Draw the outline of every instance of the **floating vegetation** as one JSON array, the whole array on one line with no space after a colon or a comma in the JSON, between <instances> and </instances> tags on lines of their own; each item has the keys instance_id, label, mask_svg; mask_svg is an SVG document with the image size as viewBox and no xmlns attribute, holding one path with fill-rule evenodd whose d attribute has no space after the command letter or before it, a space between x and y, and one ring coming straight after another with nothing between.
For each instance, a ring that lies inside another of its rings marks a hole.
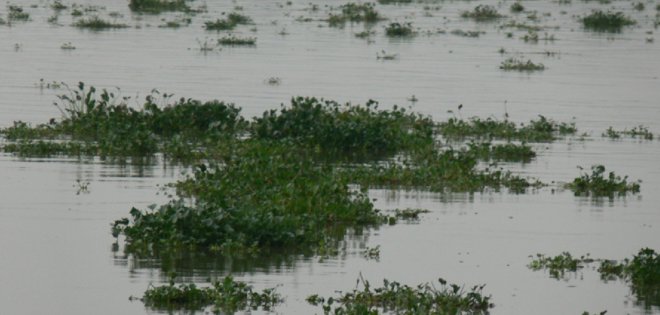
<instances>
[{"instance_id":1,"label":"floating vegetation","mask_svg":"<svg viewBox=\"0 0 660 315\"><path fill-rule=\"evenodd\" d=\"M77 48L70 42L66 42L68 43L63 43L60 47L60 49L65 50L74 50Z\"/></svg>"},{"instance_id":2,"label":"floating vegetation","mask_svg":"<svg viewBox=\"0 0 660 315\"><path fill-rule=\"evenodd\" d=\"M601 278L606 279L620 278L624 279L629 283L634 295L648 307L652 306L660 306L660 255L650 248L643 248L631 259L626 258L620 263L608 260L602 261L598 270L601 275Z\"/></svg>"},{"instance_id":3,"label":"floating vegetation","mask_svg":"<svg viewBox=\"0 0 660 315\"><path fill-rule=\"evenodd\" d=\"M616 195L620 196L624 196L630 193L634 194L640 192L640 186L639 182L627 182L628 176L622 178L613 172L609 172L608 176L605 176L606 168L602 165L595 165L591 167L592 172L591 174L585 173L582 176L575 178L573 182L566 184L566 187L572 190L576 196L591 196L596 197L607 196L611 198Z\"/></svg>"},{"instance_id":4,"label":"floating vegetation","mask_svg":"<svg viewBox=\"0 0 660 315\"><path fill-rule=\"evenodd\" d=\"M252 23L252 19L247 16L237 13L233 12L229 13L225 19L216 19L216 21L208 21L204 23L206 30L212 30L219 31L230 30L234 29L238 25L243 25Z\"/></svg>"},{"instance_id":5,"label":"floating vegetation","mask_svg":"<svg viewBox=\"0 0 660 315\"><path fill-rule=\"evenodd\" d=\"M129 0L129 7L132 11L144 13L148 13L157 14L162 12L171 11L183 11L185 12L190 11L190 7L187 5L185 0Z\"/></svg>"},{"instance_id":6,"label":"floating vegetation","mask_svg":"<svg viewBox=\"0 0 660 315\"><path fill-rule=\"evenodd\" d=\"M368 38L376 34L376 32L371 30L366 30L361 32L355 33L355 36L358 38L360 38L365 39L363 38Z\"/></svg>"},{"instance_id":7,"label":"floating vegetation","mask_svg":"<svg viewBox=\"0 0 660 315\"><path fill-rule=\"evenodd\" d=\"M382 312L393 312L397 314L486 314L493 305L490 301L491 297L482 295L482 291L485 285L475 286L467 290L458 285L449 284L442 278L438 279L440 286L439 290L435 285L426 283L412 287L384 279L382 287L372 288L369 282L361 278L357 281L358 287L362 286L361 290L355 289L350 292L339 295L341 296L324 298L317 295L312 295L307 298L308 303L321 306L325 314L378 314Z\"/></svg>"},{"instance_id":8,"label":"floating vegetation","mask_svg":"<svg viewBox=\"0 0 660 315\"><path fill-rule=\"evenodd\" d=\"M214 312L231 313L244 310L256 310L260 308L264 310L269 310L282 301L280 295L276 293L274 288L266 289L261 292L254 291L252 287L243 282L235 281L231 276L227 276L221 281L214 281L210 287L198 287L193 283L175 285L173 278L168 285L160 286L150 286L145 292L141 299L147 307L160 310L167 310L171 311L176 310L201 310L207 307L212 306Z\"/></svg>"},{"instance_id":9,"label":"floating vegetation","mask_svg":"<svg viewBox=\"0 0 660 315\"><path fill-rule=\"evenodd\" d=\"M243 38L234 36L228 36L218 39L218 43L219 45L228 46L255 46L256 44L256 38L252 38L248 37Z\"/></svg>"},{"instance_id":10,"label":"floating vegetation","mask_svg":"<svg viewBox=\"0 0 660 315\"><path fill-rule=\"evenodd\" d=\"M129 26L125 24L114 23L104 20L97 16L92 17L80 19L73 24L73 26L80 28L95 30L111 29L115 29L128 28Z\"/></svg>"},{"instance_id":11,"label":"floating vegetation","mask_svg":"<svg viewBox=\"0 0 660 315\"><path fill-rule=\"evenodd\" d=\"M476 38L485 33L484 31L464 31L460 29L455 29L457 30L452 30L450 33L453 35L464 37Z\"/></svg>"},{"instance_id":12,"label":"floating vegetation","mask_svg":"<svg viewBox=\"0 0 660 315\"><path fill-rule=\"evenodd\" d=\"M527 267L535 271L542 270L547 270L552 278L558 279L564 276L565 272L574 272L584 267L584 264L593 262L595 260L590 258L588 254L579 258L574 258L569 252L564 252L561 254L553 257L549 257L542 254L537 254L537 259L534 259Z\"/></svg>"},{"instance_id":13,"label":"floating vegetation","mask_svg":"<svg viewBox=\"0 0 660 315\"><path fill-rule=\"evenodd\" d=\"M397 59L398 55L393 53L388 53L384 50L380 51L382 52L377 53L377 60L392 60Z\"/></svg>"},{"instance_id":14,"label":"floating vegetation","mask_svg":"<svg viewBox=\"0 0 660 315\"><path fill-rule=\"evenodd\" d=\"M54 10L57 11L61 11L69 8L67 7L69 6L64 5L61 1L57 0L53 2L50 7Z\"/></svg>"},{"instance_id":15,"label":"floating vegetation","mask_svg":"<svg viewBox=\"0 0 660 315\"><path fill-rule=\"evenodd\" d=\"M134 208L130 211L132 223L127 219L115 221L113 235L125 234L128 250L149 253L156 251L190 247L215 250L225 253L249 253L272 248L315 249L336 237L342 237L348 227L356 228L385 223L384 217L377 212L365 193L349 189L347 180L328 167L315 164L311 154L287 142L246 141L229 146L217 159L217 163L197 166L193 176L176 184L179 199L150 210L139 210Z\"/></svg>"},{"instance_id":16,"label":"floating vegetation","mask_svg":"<svg viewBox=\"0 0 660 315\"><path fill-rule=\"evenodd\" d=\"M330 14L327 20L330 26L339 27L343 26L346 22L358 23L356 22L374 23L383 19L375 9L375 5L372 3L346 3L338 8L342 11L338 14Z\"/></svg>"},{"instance_id":17,"label":"floating vegetation","mask_svg":"<svg viewBox=\"0 0 660 315\"><path fill-rule=\"evenodd\" d=\"M465 11L461 13L461 17L465 18L469 18L479 22L486 21L490 21L498 19L502 17L498 12L495 7L488 5L478 5L471 11Z\"/></svg>"},{"instance_id":18,"label":"floating vegetation","mask_svg":"<svg viewBox=\"0 0 660 315\"><path fill-rule=\"evenodd\" d=\"M518 126L513 122L506 120L498 120L490 118L484 119L474 117L468 120L452 118L438 124L438 130L441 135L450 139L463 139L470 137L489 139L496 139L517 140L531 142L552 141L558 136L573 135L578 131L574 123L558 123L539 114L539 120L532 120L527 124L521 124Z\"/></svg>"},{"instance_id":19,"label":"floating vegetation","mask_svg":"<svg viewBox=\"0 0 660 315\"><path fill-rule=\"evenodd\" d=\"M502 62L499 68L506 71L523 71L527 72L540 71L545 70L545 66L541 63L535 63L530 60L525 61L521 59L514 58L509 58Z\"/></svg>"},{"instance_id":20,"label":"floating vegetation","mask_svg":"<svg viewBox=\"0 0 660 315\"><path fill-rule=\"evenodd\" d=\"M385 34L389 37L409 37L413 35L414 35L413 26L412 28L412 23L409 22L405 23L394 22L385 27Z\"/></svg>"},{"instance_id":21,"label":"floating vegetation","mask_svg":"<svg viewBox=\"0 0 660 315\"><path fill-rule=\"evenodd\" d=\"M412 221L417 220L419 219L419 215L425 213L429 213L429 210L423 209L413 209L409 208L407 209L396 209L395 212L395 216L393 216L397 219L400 219L408 221Z\"/></svg>"},{"instance_id":22,"label":"floating vegetation","mask_svg":"<svg viewBox=\"0 0 660 315\"><path fill-rule=\"evenodd\" d=\"M625 136L647 140L654 140L654 134L649 131L648 127L642 126L644 125L639 125L629 130L625 129L621 131L614 130L611 126L602 134L603 137L607 137L613 139L617 139L623 136Z\"/></svg>"},{"instance_id":23,"label":"floating vegetation","mask_svg":"<svg viewBox=\"0 0 660 315\"><path fill-rule=\"evenodd\" d=\"M513 21L507 23L500 26L500 28L515 28L520 30L535 31L540 31L542 28L539 26L526 24L524 23L520 23Z\"/></svg>"},{"instance_id":24,"label":"floating vegetation","mask_svg":"<svg viewBox=\"0 0 660 315\"><path fill-rule=\"evenodd\" d=\"M177 28L190 25L192 23L192 19L190 18L180 18L182 19L175 20L165 21L165 23L161 25L157 26L160 28Z\"/></svg>"},{"instance_id":25,"label":"floating vegetation","mask_svg":"<svg viewBox=\"0 0 660 315\"><path fill-rule=\"evenodd\" d=\"M468 144L469 151L484 160L489 160L513 162L529 162L537 155L530 146L523 143L519 145L511 143L499 144L494 145L488 142L478 143L472 142Z\"/></svg>"},{"instance_id":26,"label":"floating vegetation","mask_svg":"<svg viewBox=\"0 0 660 315\"><path fill-rule=\"evenodd\" d=\"M597 10L586 16L581 18L581 20L585 29L604 32L620 32L623 27L636 24L636 21L626 16L621 12L604 12L600 10Z\"/></svg>"},{"instance_id":27,"label":"floating vegetation","mask_svg":"<svg viewBox=\"0 0 660 315\"><path fill-rule=\"evenodd\" d=\"M519 13L524 11L525 9L523 5L519 2L514 2L510 7L511 12L515 13Z\"/></svg>"},{"instance_id":28,"label":"floating vegetation","mask_svg":"<svg viewBox=\"0 0 660 315\"><path fill-rule=\"evenodd\" d=\"M378 102L370 101L364 106L346 104L342 105L336 102L313 98L299 98L292 99L290 107L282 107L279 111L273 110L265 112L262 117L256 119L251 127L252 136L256 139L269 140L291 140L326 152L358 155L370 154L394 153L402 150L406 150L421 146L427 146L433 144L433 122L430 118L407 112L404 108L395 107L392 111L378 110Z\"/></svg>"},{"instance_id":29,"label":"floating vegetation","mask_svg":"<svg viewBox=\"0 0 660 315\"><path fill-rule=\"evenodd\" d=\"M24 12L23 8L19 6L15 5L8 5L8 12L9 10L7 17L9 21L25 21L29 20L30 15L26 12Z\"/></svg>"},{"instance_id":30,"label":"floating vegetation","mask_svg":"<svg viewBox=\"0 0 660 315\"><path fill-rule=\"evenodd\" d=\"M413 0L378 0L378 3L383 5L396 4L409 4L413 2Z\"/></svg>"}]
</instances>

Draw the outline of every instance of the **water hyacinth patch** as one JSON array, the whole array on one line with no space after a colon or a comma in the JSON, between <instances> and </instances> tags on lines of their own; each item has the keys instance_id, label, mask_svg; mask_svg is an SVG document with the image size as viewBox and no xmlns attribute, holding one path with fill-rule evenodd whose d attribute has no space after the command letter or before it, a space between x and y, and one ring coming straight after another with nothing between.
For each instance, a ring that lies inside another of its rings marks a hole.
<instances>
[{"instance_id":1,"label":"water hyacinth patch","mask_svg":"<svg viewBox=\"0 0 660 315\"><path fill-rule=\"evenodd\" d=\"M363 287L360 291L356 288L350 292L342 294L337 297L324 298L317 295L312 295L307 298L308 303L321 306L325 314L376 314L392 312L398 314L446 314L450 315L467 314L488 314L488 310L493 307L490 296L482 295L483 286L475 286L467 290L455 284L449 284L442 278L438 279L440 286L439 290L434 285L426 283L411 287L395 281L383 280L383 287L372 288L370 283L360 278L357 284Z\"/></svg>"},{"instance_id":2,"label":"water hyacinth patch","mask_svg":"<svg viewBox=\"0 0 660 315\"><path fill-rule=\"evenodd\" d=\"M269 310L274 306L280 303L282 300L279 294L275 293L275 289L266 289L261 292L254 291L252 287L243 282L235 281L232 276L227 276L221 281L214 281L210 287L198 287L193 283L175 285L173 278L168 285L160 286L150 286L145 292L141 299L147 307L159 310L191 310L189 311L201 310L209 306L216 312L227 312L231 313L244 310L256 310L260 308L264 310Z\"/></svg>"},{"instance_id":3,"label":"water hyacinth patch","mask_svg":"<svg viewBox=\"0 0 660 315\"><path fill-rule=\"evenodd\" d=\"M621 12L606 12L599 10L597 10L586 16L581 18L584 28L590 30L604 32L620 32L624 26L634 25L636 22L630 18L626 16Z\"/></svg>"},{"instance_id":4,"label":"water hyacinth patch","mask_svg":"<svg viewBox=\"0 0 660 315\"><path fill-rule=\"evenodd\" d=\"M611 198L615 196L624 196L630 193L635 194L640 192L640 186L639 182L633 182L629 183L627 180L628 176L622 177L618 176L613 172L611 172L605 177L606 168L602 165L595 165L591 167L592 172L591 174L585 173L582 176L575 178L573 182L566 184L566 187L572 190L576 196L588 196L599 197L606 196Z\"/></svg>"}]
</instances>

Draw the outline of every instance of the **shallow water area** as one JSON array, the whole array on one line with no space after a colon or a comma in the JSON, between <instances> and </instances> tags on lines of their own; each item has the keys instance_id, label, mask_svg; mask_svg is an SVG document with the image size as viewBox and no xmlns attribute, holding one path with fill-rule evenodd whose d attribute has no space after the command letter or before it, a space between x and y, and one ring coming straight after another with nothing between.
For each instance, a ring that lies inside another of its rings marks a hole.
<instances>
[{"instance_id":1,"label":"shallow water area","mask_svg":"<svg viewBox=\"0 0 660 315\"><path fill-rule=\"evenodd\" d=\"M195 0L190 6L206 5L208 11L191 16L191 24L174 29L157 26L186 16L182 13L138 14L129 12L126 1L78 1L83 6L100 6L86 14L129 25L126 29L91 31L70 26L77 20L68 9L59 13L56 24L47 22L55 13L47 0L19 3L31 18L0 26L0 128L21 120L37 125L61 114L52 104L67 88L49 83L86 84L109 89L119 88L136 108L153 89L179 97L234 102L247 119L288 103L291 97L302 95L362 104L374 98L386 109L397 103L440 121L452 117L507 117L521 123L542 115L560 122L576 122L579 134L550 143L531 143L539 155L530 163L500 163L501 167L551 184L524 194L491 191L471 194L370 190L378 208L428 208L419 221L403 222L345 238L345 251L336 257L277 255L255 259L225 258L201 253L147 260L125 254L110 232L110 223L127 215L131 207L142 208L170 200L161 187L182 177L183 167L169 165L158 159L147 165L120 164L93 158L21 158L3 153L0 157L0 314L157 314L129 296L141 296L150 284L165 284L172 267L181 280L206 285L209 279L231 274L258 289L274 287L286 300L272 311L279 314L322 314L322 309L304 301L309 294L329 296L352 290L360 274L377 286L386 277L412 286L442 278L466 287L486 283L484 293L493 296L491 314L577 314L606 311L610 314L660 314L660 305L640 306L624 281L600 281L596 262L559 280L526 267L535 254L557 255L564 251L595 258L628 259L642 247L660 248L660 168L657 164L660 156L660 50L656 27L659 1L647 1L645 10L634 10L632 1L558 3L549 1L521 1L527 12L516 14L508 10L513 1L427 1L403 5L375 5L387 19L372 26L376 34L365 40L353 35L368 28L360 22L333 29L324 21L335 1L313 1L319 11L310 11L309 1L291 3L249 0L230 2ZM641 194L612 198L577 197L561 186L595 164L642 182ZM257 38L257 47L219 47L203 52L200 47L230 33L205 31L203 24L233 10L251 17L255 24L238 26L231 34ZM622 11L638 22L616 34L585 31L577 18L595 9ZM494 22L477 22L459 17L461 12L488 3L508 17ZM610 126L619 130L644 125L657 135L654 140L624 138L614 140L600 136ZM538 72L502 71L498 66L509 56L544 63L546 70ZM418 35L407 39L386 38L384 28L392 21L413 23ZM510 21L542 27L538 36L554 35L554 40L523 41L526 30L501 26ZM365 259L363 250L380 246L380 259ZM456 30L485 32L474 38L451 34ZM6 20L8 2L0 3L0 16ZM397 55L392 61L376 58L383 53ZM60 48L70 42L76 49ZM536 19L527 18L536 10Z\"/></svg>"}]
</instances>

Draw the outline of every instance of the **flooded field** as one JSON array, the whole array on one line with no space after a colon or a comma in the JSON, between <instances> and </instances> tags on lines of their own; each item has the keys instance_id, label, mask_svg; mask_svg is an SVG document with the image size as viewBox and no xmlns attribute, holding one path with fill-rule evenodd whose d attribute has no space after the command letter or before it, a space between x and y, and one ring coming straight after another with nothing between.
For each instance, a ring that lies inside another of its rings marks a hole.
<instances>
[{"instance_id":1,"label":"flooded field","mask_svg":"<svg viewBox=\"0 0 660 315\"><path fill-rule=\"evenodd\" d=\"M140 299L147 289L173 281L205 287L228 275L259 290L274 287L283 300L268 310L260 308L249 313L324 314L323 309L306 301L311 294L326 298L353 291L359 279L379 288L384 279L411 286L443 280L468 288L485 284L481 294L490 298L489 314L660 314L657 282L644 299L626 276L601 279L601 259L632 259L643 247L660 251L660 94L659 1L398 1L374 2L379 18L372 21L339 21L348 1L186 1L189 10L145 14L130 9L127 1L32 1L3 2L0 8L0 126L5 132L19 120L33 126L62 118L63 96L77 91L78 81L98 89L129 97L124 103L138 111L156 88L158 107L181 98L234 103L254 136L275 137L253 119L299 96L362 104L374 99L382 110L401 108L423 115L427 120L404 116L418 126L433 120L434 140L444 149L467 145L450 137L444 122L479 119L513 123L513 129L545 116L553 122L574 124L578 131L541 140L515 136L512 143L530 146L536 156L523 162L480 158L475 170L503 168L514 176L546 183L517 190L504 183L460 187L416 174L412 180L424 187L405 186L405 177L379 181L367 166L357 175L340 167L338 173L296 164L310 178L370 187L363 199L392 217L395 209L424 209L417 219L372 225L363 229L347 228L336 248L318 246L315 238L311 250L265 250L255 255L221 254L212 240L209 249L153 255L128 251L126 235L112 236L112 223L131 216L130 210L165 204L175 196L170 184L190 176L199 162L177 164L160 151L141 163L112 158L114 147L95 149L112 157L71 154L38 154L8 149L21 141L4 132L0 136L0 314L155 314L169 311L147 306ZM565 185L600 164L632 183L641 180L640 191L606 196L581 195ZM242 164L224 156L227 151L282 156L283 164L293 158L279 147L226 145L200 161L219 159L255 178L230 177L212 180L247 188L260 178L248 171L263 164ZM575 258L588 254L597 261L581 260L579 268L553 276L551 270L529 268L537 255L556 256L567 251ZM620 14L633 23L617 29L593 30L582 21L595 10ZM411 131L410 138L399 139L390 160L410 153L418 168L426 161L415 145L428 139ZM230 12L248 19L229 30L209 30L213 22L230 21ZM117 27L93 30L79 23L96 17ZM331 198L339 204L351 206L361 196L346 192ZM395 22L412 32L401 37L391 32ZM475 16L487 6L500 16L489 18ZM509 69L507 60L538 68ZM323 142L312 149L312 160L325 149ZM231 39L244 39L249 43L229 45ZM183 146L175 154L198 152ZM283 194L306 190L310 182ZM495 137L493 144L511 141ZM170 310L175 313L205 313L189 311ZM387 186L398 179L401 186Z\"/></svg>"}]
</instances>

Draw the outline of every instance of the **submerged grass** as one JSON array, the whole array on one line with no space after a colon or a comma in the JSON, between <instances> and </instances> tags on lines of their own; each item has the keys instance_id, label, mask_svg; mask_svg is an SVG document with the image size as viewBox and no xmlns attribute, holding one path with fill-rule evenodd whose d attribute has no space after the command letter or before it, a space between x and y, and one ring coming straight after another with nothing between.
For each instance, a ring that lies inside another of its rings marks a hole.
<instances>
[{"instance_id":1,"label":"submerged grass","mask_svg":"<svg viewBox=\"0 0 660 315\"><path fill-rule=\"evenodd\" d=\"M268 310L282 301L281 297L276 293L274 288L266 289L261 292L253 291L252 287L243 282L235 281L231 276L227 276L221 281L214 281L210 287L198 287L194 284L182 284L176 285L172 279L169 285L159 286L150 286L144 293L142 300L147 307L160 310L201 310L211 305L214 312L231 313L238 311L263 309Z\"/></svg>"},{"instance_id":2,"label":"submerged grass","mask_svg":"<svg viewBox=\"0 0 660 315\"><path fill-rule=\"evenodd\" d=\"M591 174L585 173L579 177L575 178L573 182L566 184L566 187L572 190L576 196L586 196L601 197L606 196L612 198L615 196L626 196L628 193L635 194L640 192L640 186L639 182L627 182L628 176L622 178L613 172L609 172L608 176L605 176L606 168L602 165L595 165L591 167L592 172Z\"/></svg>"},{"instance_id":3,"label":"submerged grass","mask_svg":"<svg viewBox=\"0 0 660 315\"><path fill-rule=\"evenodd\" d=\"M361 290L356 289L338 296L325 298L317 295L312 295L307 298L308 303L321 306L325 314L375 314L392 312L398 314L446 314L450 315L467 314L488 314L488 310L493 306L490 301L491 297L482 295L484 285L471 287L468 291L459 285L449 284L442 278L438 279L440 286L439 290L435 285L427 283L411 287L395 281L383 280L383 287L372 288L369 282L361 278L358 281L358 286L362 286Z\"/></svg>"}]
</instances>

